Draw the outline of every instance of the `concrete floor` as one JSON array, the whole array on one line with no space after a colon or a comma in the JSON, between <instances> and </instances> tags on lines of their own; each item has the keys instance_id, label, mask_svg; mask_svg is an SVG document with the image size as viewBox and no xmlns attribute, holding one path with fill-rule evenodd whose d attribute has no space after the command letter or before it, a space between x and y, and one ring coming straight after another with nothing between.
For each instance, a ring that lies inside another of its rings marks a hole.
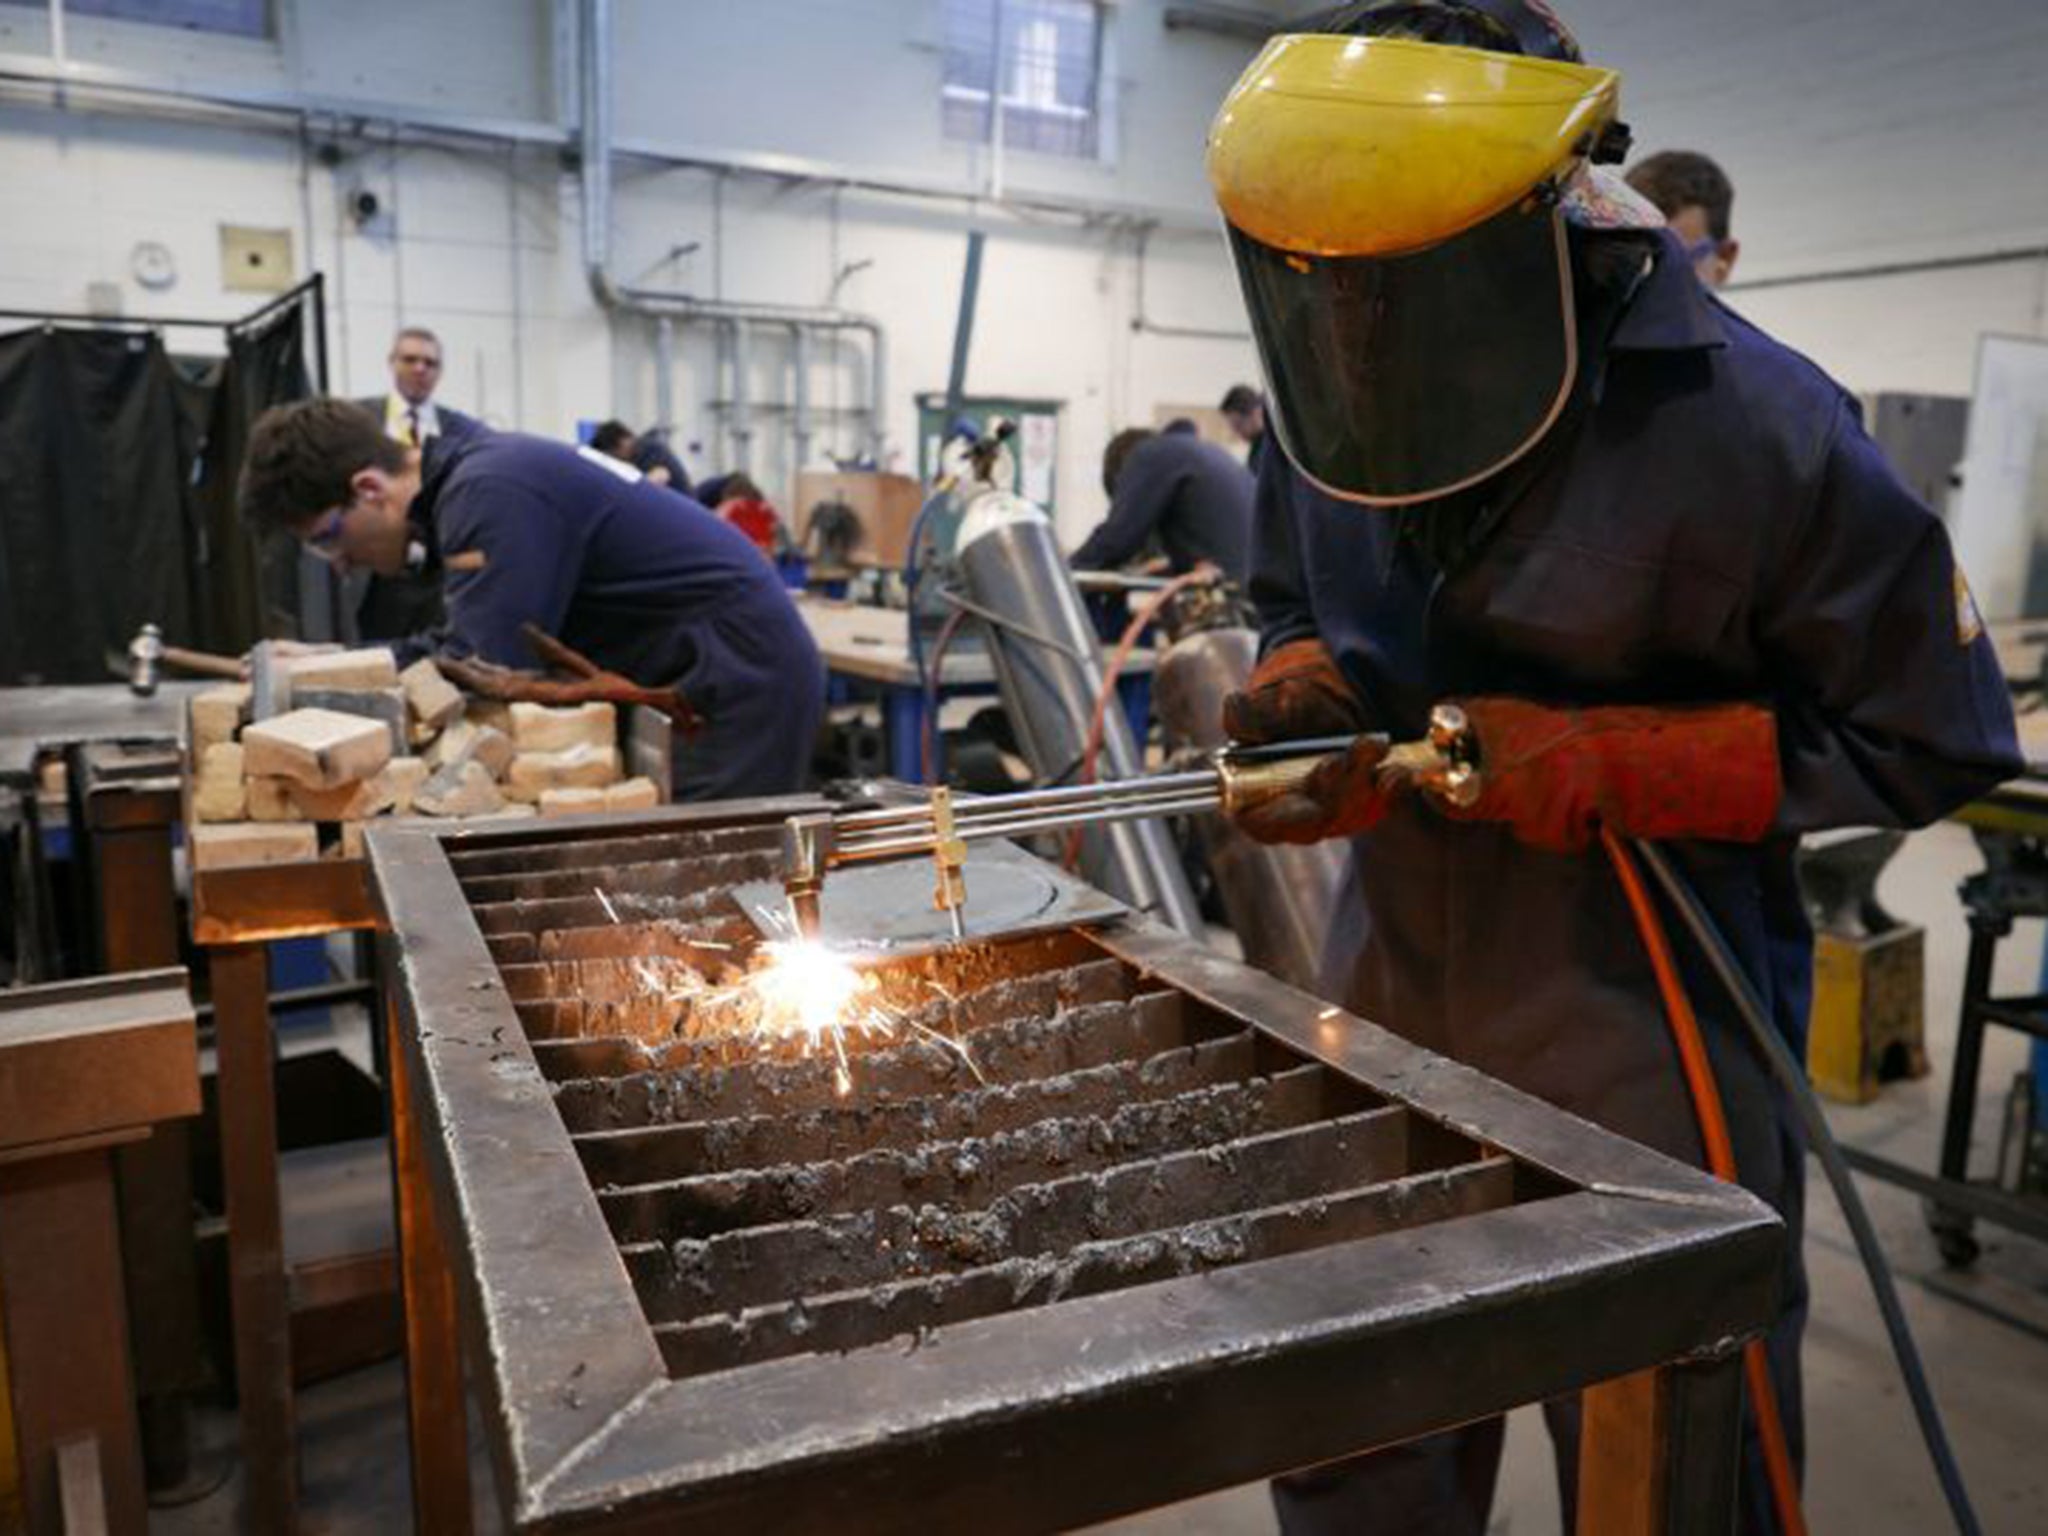
<instances>
[{"instance_id":1,"label":"concrete floor","mask_svg":"<svg viewBox=\"0 0 2048 1536\"><path fill-rule=\"evenodd\" d=\"M1971 1271L1944 1269L1911 1196L1864 1180L1861 1189L1900 1282L1903 1298L1986 1532L2048 1531L2048 1461L2036 1459L2048 1436L2048 1247L1980 1227L1986 1250ZM1812 1171L1807 1249L1814 1303L1805 1351L1808 1441L1807 1512L1815 1532L1918 1532L1944 1529L1945 1516L1847 1230L1815 1166ZM1954 889L1980 863L1967 832L1947 825L1915 836L1886 872L1880 895L1892 911L1927 928L1929 1079L1890 1087L1875 1104L1830 1109L1838 1138L1931 1171L1934 1166L1966 937ZM309 1533L381 1533L408 1528L401 1375L388 1365L309 1389L300 1399L305 1530ZM1560 1526L1548 1447L1535 1412L1513 1414L1492 1528L1496 1536L1547 1536ZM1228 1491L1095 1529L1118 1536L1240 1536L1275 1528L1262 1485ZM1976 1167L1983 1169L1993 1154L2007 1085L2024 1064L2024 1041L2008 1031L1993 1031L1986 1045ZM152 1530L184 1536L233 1530L233 1479L204 1501L153 1516ZM2031 991L2041 951L2040 925L2023 925L2001 953L1997 986L2004 991ZM205 1426L222 1466L231 1454L232 1421L221 1415ZM490 1486L479 1458L476 1487L488 1507ZM499 1528L487 1506L479 1528Z\"/></svg>"}]
</instances>

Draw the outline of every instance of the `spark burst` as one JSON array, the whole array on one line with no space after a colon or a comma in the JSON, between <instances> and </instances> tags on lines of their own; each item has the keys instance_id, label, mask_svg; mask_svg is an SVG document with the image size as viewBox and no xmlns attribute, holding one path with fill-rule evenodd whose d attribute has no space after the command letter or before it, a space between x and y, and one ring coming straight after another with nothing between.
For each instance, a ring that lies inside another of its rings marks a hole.
<instances>
[{"instance_id":1,"label":"spark burst","mask_svg":"<svg viewBox=\"0 0 2048 1536\"><path fill-rule=\"evenodd\" d=\"M816 941L790 937L764 941L746 968L713 979L687 960L668 956L634 957L631 971L651 997L674 1008L669 1027L677 1037L753 1042L766 1051L793 1044L802 1057L830 1051L836 1092L849 1095L853 1085L853 1063L847 1048L851 1038L863 1043L892 1042L909 1033L956 1054L978 1081L986 1081L965 1044L911 1017L886 996L877 974L856 967L848 956ZM920 985L951 1003L955 995L934 978L921 978ZM687 941L692 949L730 951L731 945L693 938ZM592 888L610 921L622 921L605 892Z\"/></svg>"}]
</instances>

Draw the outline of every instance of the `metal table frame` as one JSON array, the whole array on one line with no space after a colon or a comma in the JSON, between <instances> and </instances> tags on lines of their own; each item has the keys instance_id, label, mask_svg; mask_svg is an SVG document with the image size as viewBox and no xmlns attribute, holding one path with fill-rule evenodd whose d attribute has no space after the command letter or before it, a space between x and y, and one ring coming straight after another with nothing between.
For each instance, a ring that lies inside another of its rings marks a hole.
<instances>
[{"instance_id":1,"label":"metal table frame","mask_svg":"<svg viewBox=\"0 0 2048 1536\"><path fill-rule=\"evenodd\" d=\"M1085 1523L1382 1445L1586 1387L1581 1531L1726 1533L1732 1522L1741 1399L1739 1346L1773 1318L1783 1227L1752 1195L1584 1123L1148 923L1100 934L1106 951L1384 1094L1573 1186L1570 1193L1451 1222L952 1326L919 1347L788 1358L696 1380L672 1380L442 843L433 833L397 826L371 834L372 879L388 922L386 976L417 1528L467 1530L470 1511L463 1388L465 1356L480 1400L504 1514L512 1528L868 1530L913 1507L926 1528L1034 1529ZM606 823L609 837L762 821L812 802L755 800ZM504 849L592 835L589 823L470 834L461 847Z\"/></svg>"},{"instance_id":2,"label":"metal table frame","mask_svg":"<svg viewBox=\"0 0 2048 1536\"><path fill-rule=\"evenodd\" d=\"M1996 996L1992 983L1997 948L2020 918L2048 917L2048 794L2037 781L2019 780L1962 809L1951 818L1971 828L1986 859L1987 870L1967 877L1959 888L1970 936L1938 1166L1933 1175L1858 1148L1843 1148L1845 1161L1859 1173L1907 1189L1928 1201L1927 1222L1945 1263L1959 1268L1974 1262L1981 1248L1972 1228L1981 1219L2040 1241L2048 1241L2048 1201L1998 1188L1995 1183L1970 1180L1969 1165L1985 1033L1993 1025L2022 1032L2037 1040L2048 1039L2048 992L2017 996Z\"/></svg>"},{"instance_id":3,"label":"metal table frame","mask_svg":"<svg viewBox=\"0 0 2048 1536\"><path fill-rule=\"evenodd\" d=\"M0 1445L0 1526L21 1515L29 1532L98 1529L140 1533L147 1521L142 1452L135 1408L122 1248L117 1227L116 1159L162 1128L199 1112L199 1083L193 1015L183 970L170 968L0 992L0 1319L6 1335L0 1361L0 1440L19 1439L19 1467L6 1466L8 1446ZM9 1510L18 1473L23 1509Z\"/></svg>"},{"instance_id":4,"label":"metal table frame","mask_svg":"<svg viewBox=\"0 0 2048 1536\"><path fill-rule=\"evenodd\" d=\"M227 1207L230 1290L244 1469L243 1524L252 1531L285 1533L295 1529L298 1478L291 1340L292 1287L283 1247L274 1055L267 945L273 941L375 927L363 860L320 861L193 871L192 911L194 940L206 949L213 996L222 1173ZM343 1305L390 1285L390 1258L372 1255L351 1269L323 1276L322 1305Z\"/></svg>"}]
</instances>

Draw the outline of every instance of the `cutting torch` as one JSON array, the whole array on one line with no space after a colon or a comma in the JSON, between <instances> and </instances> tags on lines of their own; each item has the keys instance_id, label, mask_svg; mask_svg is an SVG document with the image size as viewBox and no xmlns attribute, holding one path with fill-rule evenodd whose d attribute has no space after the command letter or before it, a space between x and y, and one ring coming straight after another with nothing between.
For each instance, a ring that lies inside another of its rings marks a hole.
<instances>
[{"instance_id":1,"label":"cutting torch","mask_svg":"<svg viewBox=\"0 0 2048 1536\"><path fill-rule=\"evenodd\" d=\"M1384 781L1411 783L1454 805L1470 805L1481 788L1474 736L1462 711L1449 704L1434 709L1424 738L1396 744L1384 736L1338 737L1222 749L1194 769L1083 785L1054 786L996 795L957 797L943 785L911 805L878 809L800 814L786 820L781 843L783 882L798 933L817 937L824 880L832 868L928 856L935 864L934 907L947 913L954 938L964 938L966 846L973 841L1071 832L1086 827L1143 818L1221 813L1232 816L1301 791L1318 766L1368 740L1383 747L1378 771Z\"/></svg>"}]
</instances>

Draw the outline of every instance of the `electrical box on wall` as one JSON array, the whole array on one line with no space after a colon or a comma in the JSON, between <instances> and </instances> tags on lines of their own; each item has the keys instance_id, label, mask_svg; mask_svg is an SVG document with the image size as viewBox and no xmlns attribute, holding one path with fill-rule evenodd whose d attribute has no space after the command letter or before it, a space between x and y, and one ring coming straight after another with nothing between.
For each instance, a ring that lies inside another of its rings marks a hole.
<instances>
[{"instance_id":1,"label":"electrical box on wall","mask_svg":"<svg viewBox=\"0 0 2048 1536\"><path fill-rule=\"evenodd\" d=\"M278 293L289 289L294 281L291 232L287 229L264 229L224 224L220 228L220 238L223 288L232 291Z\"/></svg>"}]
</instances>

